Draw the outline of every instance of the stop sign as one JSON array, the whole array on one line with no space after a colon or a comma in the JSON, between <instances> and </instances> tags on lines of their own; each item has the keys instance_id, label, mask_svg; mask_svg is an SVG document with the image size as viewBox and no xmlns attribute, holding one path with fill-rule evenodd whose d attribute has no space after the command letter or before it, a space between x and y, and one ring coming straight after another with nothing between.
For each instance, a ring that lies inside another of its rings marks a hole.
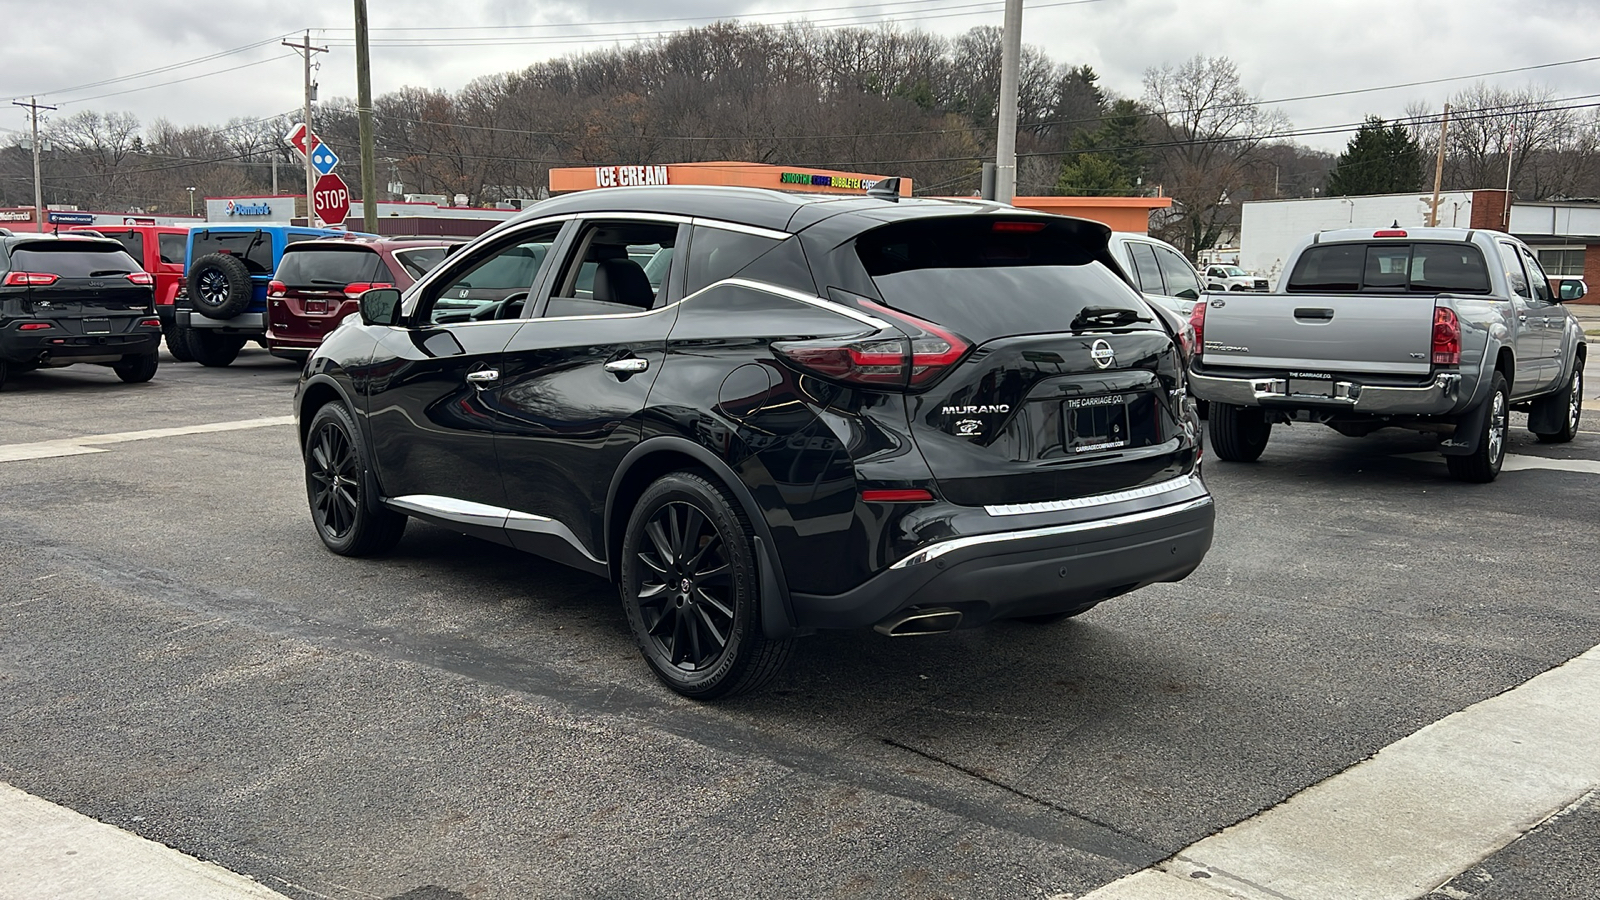
<instances>
[{"instance_id":1,"label":"stop sign","mask_svg":"<svg viewBox=\"0 0 1600 900\"><path fill-rule=\"evenodd\" d=\"M342 225L349 213L350 200L348 187L339 175L330 173L319 178L315 184L313 192L314 209L316 216L326 223L332 225Z\"/></svg>"}]
</instances>

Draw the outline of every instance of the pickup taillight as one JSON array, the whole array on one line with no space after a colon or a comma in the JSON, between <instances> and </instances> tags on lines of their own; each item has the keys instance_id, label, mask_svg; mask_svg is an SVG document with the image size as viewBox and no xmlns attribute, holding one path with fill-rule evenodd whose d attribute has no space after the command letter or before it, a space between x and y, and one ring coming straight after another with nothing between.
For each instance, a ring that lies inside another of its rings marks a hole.
<instances>
[{"instance_id":1,"label":"pickup taillight","mask_svg":"<svg viewBox=\"0 0 1600 900\"><path fill-rule=\"evenodd\" d=\"M1193 334L1193 354L1196 359L1201 355L1204 345L1204 329L1205 311L1209 301L1202 297L1193 307L1190 314L1189 324Z\"/></svg>"},{"instance_id":2,"label":"pickup taillight","mask_svg":"<svg viewBox=\"0 0 1600 900\"><path fill-rule=\"evenodd\" d=\"M1436 307L1433 324L1431 353L1432 365L1459 365L1461 356L1460 347L1461 331L1459 321L1453 310L1446 307Z\"/></svg>"}]
</instances>

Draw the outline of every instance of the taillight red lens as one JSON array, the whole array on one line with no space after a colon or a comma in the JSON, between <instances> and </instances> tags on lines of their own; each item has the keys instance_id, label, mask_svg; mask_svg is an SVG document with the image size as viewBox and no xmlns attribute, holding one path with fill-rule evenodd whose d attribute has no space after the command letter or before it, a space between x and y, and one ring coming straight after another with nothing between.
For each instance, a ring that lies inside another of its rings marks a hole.
<instances>
[{"instance_id":1,"label":"taillight red lens","mask_svg":"<svg viewBox=\"0 0 1600 900\"><path fill-rule=\"evenodd\" d=\"M281 297L285 296L287 289L285 283L275 280L271 280L268 285L268 297Z\"/></svg>"},{"instance_id":2,"label":"taillight red lens","mask_svg":"<svg viewBox=\"0 0 1600 900\"><path fill-rule=\"evenodd\" d=\"M53 325L49 323L25 323L19 326L19 331L30 331L47 330L53 328Z\"/></svg>"},{"instance_id":3,"label":"taillight red lens","mask_svg":"<svg viewBox=\"0 0 1600 900\"><path fill-rule=\"evenodd\" d=\"M146 272L133 272L126 275L127 280L134 284L147 286L153 284L154 280L152 275Z\"/></svg>"},{"instance_id":4,"label":"taillight red lens","mask_svg":"<svg viewBox=\"0 0 1600 900\"><path fill-rule=\"evenodd\" d=\"M772 349L790 362L815 374L850 383L887 387L920 387L931 383L959 361L972 345L956 334L926 321L862 299L866 312L894 321L900 328L883 329L869 335L846 338L774 343Z\"/></svg>"},{"instance_id":5,"label":"taillight red lens","mask_svg":"<svg viewBox=\"0 0 1600 900\"><path fill-rule=\"evenodd\" d=\"M1192 335L1192 351L1196 356L1203 351L1204 343L1204 327L1205 313L1208 302L1203 299L1195 303L1190 313L1189 324Z\"/></svg>"},{"instance_id":6,"label":"taillight red lens","mask_svg":"<svg viewBox=\"0 0 1600 900\"><path fill-rule=\"evenodd\" d=\"M3 282L5 286L44 286L53 284L58 281L60 276L52 273L37 273L14 271L7 274Z\"/></svg>"},{"instance_id":7,"label":"taillight red lens","mask_svg":"<svg viewBox=\"0 0 1600 900\"><path fill-rule=\"evenodd\" d=\"M345 287L344 291L347 296L354 298L370 290L382 288L389 288L393 286L391 283L350 283Z\"/></svg>"},{"instance_id":8,"label":"taillight red lens","mask_svg":"<svg viewBox=\"0 0 1600 900\"><path fill-rule=\"evenodd\" d=\"M992 224L992 231L1002 233L1033 233L1041 231L1047 227L1047 222L1005 220L998 220Z\"/></svg>"},{"instance_id":9,"label":"taillight red lens","mask_svg":"<svg viewBox=\"0 0 1600 900\"><path fill-rule=\"evenodd\" d=\"M930 491L922 489L878 489L876 490L862 490L861 495L862 500L868 502L896 503L901 502L928 502L934 499Z\"/></svg>"},{"instance_id":10,"label":"taillight red lens","mask_svg":"<svg viewBox=\"0 0 1600 900\"><path fill-rule=\"evenodd\" d=\"M1459 365L1461 357L1461 333L1459 321L1454 311L1446 307L1436 307L1433 326L1431 356L1433 365Z\"/></svg>"},{"instance_id":11,"label":"taillight red lens","mask_svg":"<svg viewBox=\"0 0 1600 900\"><path fill-rule=\"evenodd\" d=\"M148 317L142 319L138 322L138 326L143 327L150 327L161 328L161 322L158 317Z\"/></svg>"}]
</instances>

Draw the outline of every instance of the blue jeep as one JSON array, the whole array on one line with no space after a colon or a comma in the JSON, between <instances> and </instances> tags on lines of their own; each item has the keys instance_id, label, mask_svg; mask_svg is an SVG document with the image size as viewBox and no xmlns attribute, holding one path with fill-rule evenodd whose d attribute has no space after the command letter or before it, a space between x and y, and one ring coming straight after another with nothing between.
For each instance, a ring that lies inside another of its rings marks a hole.
<instances>
[{"instance_id":1,"label":"blue jeep","mask_svg":"<svg viewBox=\"0 0 1600 900\"><path fill-rule=\"evenodd\" d=\"M346 231L277 224L219 224L194 227L190 232L186 252L185 289L174 305L175 334L195 360L206 366L228 366L246 342L265 339L268 285L288 243L347 235Z\"/></svg>"}]
</instances>

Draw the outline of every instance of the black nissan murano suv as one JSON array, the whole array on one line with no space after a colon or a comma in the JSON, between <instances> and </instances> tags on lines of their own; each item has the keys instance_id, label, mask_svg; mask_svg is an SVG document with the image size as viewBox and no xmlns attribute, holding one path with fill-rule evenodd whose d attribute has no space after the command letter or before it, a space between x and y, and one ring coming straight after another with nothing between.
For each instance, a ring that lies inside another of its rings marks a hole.
<instances>
[{"instance_id":1,"label":"black nissan murano suv","mask_svg":"<svg viewBox=\"0 0 1600 900\"><path fill-rule=\"evenodd\" d=\"M670 688L705 700L760 686L784 664L797 637L820 630L871 627L891 636L939 633L1003 617L1048 623L1081 613L1110 597L1189 575L1212 544L1213 503L1200 477L1200 424L1185 388L1186 336L1148 307L1109 254L1105 225L987 203L874 196L810 196L741 188L644 187L587 192L546 200L461 248L405 293L375 288L307 361L295 400L313 524L332 552L359 557L393 550L411 516L544 556L613 580L646 661Z\"/></svg>"}]
</instances>

